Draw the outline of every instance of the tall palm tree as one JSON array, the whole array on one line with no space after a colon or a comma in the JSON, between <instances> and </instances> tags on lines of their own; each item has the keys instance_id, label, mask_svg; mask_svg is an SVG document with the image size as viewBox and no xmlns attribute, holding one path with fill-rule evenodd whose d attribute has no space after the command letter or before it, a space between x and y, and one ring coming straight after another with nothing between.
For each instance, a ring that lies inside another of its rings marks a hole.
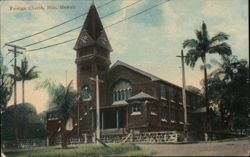
<instances>
[{"instance_id":1,"label":"tall palm tree","mask_svg":"<svg viewBox=\"0 0 250 157\"><path fill-rule=\"evenodd\" d=\"M24 105L25 99L25 89L24 85L25 81L31 80L35 79L39 77L39 72L34 70L38 67L36 66L34 66L30 69L28 69L28 61L25 56L25 58L21 61L21 66L16 66L16 75L17 81L22 81L22 102Z\"/></svg>"},{"instance_id":2,"label":"tall palm tree","mask_svg":"<svg viewBox=\"0 0 250 157\"><path fill-rule=\"evenodd\" d=\"M72 83L74 81L72 81L65 87L61 84L57 84L49 80L45 80L45 81L41 83L36 87L39 88L47 89L47 90L49 94L49 108L53 108L55 107L57 108L57 112L61 121L61 127L60 131L62 139L62 146L63 148L67 147L67 137L66 133L67 133L66 127L67 121L68 121L70 117L70 113L71 113L73 108L76 103L77 97L77 92L73 90Z\"/></svg>"},{"instance_id":3,"label":"tall palm tree","mask_svg":"<svg viewBox=\"0 0 250 157\"><path fill-rule=\"evenodd\" d=\"M204 93L205 98L206 114L206 130L211 130L211 126L209 120L209 112L207 86L207 68L206 55L209 54L218 54L222 56L227 56L232 54L231 49L229 45L225 42L223 41L228 40L229 36L228 34L221 32L217 33L214 37L210 38L208 34L207 27L204 21L203 20L202 26L200 30L196 30L195 32L197 39L189 39L184 41L183 44L183 48L188 48L188 50L185 59L186 64L193 68L194 68L196 63L199 58L201 59L204 65L204 84L205 88Z\"/></svg>"}]
</instances>

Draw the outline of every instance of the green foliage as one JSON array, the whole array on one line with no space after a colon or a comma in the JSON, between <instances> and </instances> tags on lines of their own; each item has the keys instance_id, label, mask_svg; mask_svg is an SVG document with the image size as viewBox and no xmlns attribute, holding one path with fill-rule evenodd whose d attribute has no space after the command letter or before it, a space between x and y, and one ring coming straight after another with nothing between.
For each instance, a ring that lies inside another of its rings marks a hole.
<instances>
[{"instance_id":1,"label":"green foliage","mask_svg":"<svg viewBox=\"0 0 250 157\"><path fill-rule=\"evenodd\" d=\"M8 103L12 95L13 81L14 83L13 76L10 74L5 72L7 72L7 68L4 64L3 66L3 58L1 52L0 53L0 58L2 58L2 60L0 64L0 102L1 110L3 111L5 110Z\"/></svg>"},{"instance_id":2,"label":"green foliage","mask_svg":"<svg viewBox=\"0 0 250 157\"><path fill-rule=\"evenodd\" d=\"M75 90L74 92L72 85L72 81L65 87L61 84L57 84L54 82L48 79L45 80L45 81L38 83L36 89L42 88L47 90L49 97L48 108L57 108L59 114L64 121L65 122L66 122L73 107L76 102L77 98L77 94Z\"/></svg>"},{"instance_id":3,"label":"green foliage","mask_svg":"<svg viewBox=\"0 0 250 157\"><path fill-rule=\"evenodd\" d=\"M18 81L22 81L22 90L23 104L24 102L24 97L25 89L24 85L25 81L31 80L35 79L39 77L39 72L35 70L37 67L38 66L34 66L30 69L28 69L28 61L25 57L21 62L21 66L20 67L18 66L14 67L16 70L16 80Z\"/></svg>"},{"instance_id":4,"label":"green foliage","mask_svg":"<svg viewBox=\"0 0 250 157\"><path fill-rule=\"evenodd\" d=\"M205 57L207 53L216 53L222 56L229 55L231 55L231 49L229 45L223 41L227 40L229 37L230 36L222 32L216 34L214 37L210 38L209 37L206 24L203 21L202 25L201 30L196 30L196 38L198 39L189 39L184 41L183 44L183 48L189 48L188 52L187 53L185 59L186 64L193 68L198 59L199 59L200 57L205 64ZM222 42L224 43L219 43Z\"/></svg>"},{"instance_id":5,"label":"green foliage","mask_svg":"<svg viewBox=\"0 0 250 157\"><path fill-rule=\"evenodd\" d=\"M29 149L5 151L5 153L8 157L15 156L20 156L39 157L45 156L50 157L64 157L68 156L75 157L84 156L82 157L97 156L150 156L151 154L150 152L146 152L141 150L137 145L133 144L127 144L123 145L117 144L113 144L110 148L106 148L101 146L102 145L74 145L70 146L66 149L62 149L58 147L54 147L38 148Z\"/></svg>"},{"instance_id":6,"label":"green foliage","mask_svg":"<svg viewBox=\"0 0 250 157\"><path fill-rule=\"evenodd\" d=\"M208 83L209 101L211 105L215 103L218 107L218 113L220 116L221 129L232 129L236 128L239 129L243 129L247 127L248 123L248 117L249 109L248 111L249 93L249 85L246 80L249 76L249 67L245 60L241 60L235 65L235 57L230 56L223 58L222 63L214 60L213 63L219 65L219 68L209 74L208 79Z\"/></svg>"},{"instance_id":7,"label":"green foliage","mask_svg":"<svg viewBox=\"0 0 250 157\"><path fill-rule=\"evenodd\" d=\"M16 136L20 139L35 138L41 138L46 136L45 126L43 125L38 116L35 108L32 104L26 103L24 104L18 104L16 107L16 119L15 116L15 106L13 105L9 106L6 110L2 115L2 129L3 139L6 140L11 140L15 139L15 131L14 129L16 124L18 135Z\"/></svg>"},{"instance_id":8,"label":"green foliage","mask_svg":"<svg viewBox=\"0 0 250 157\"><path fill-rule=\"evenodd\" d=\"M66 127L66 123L70 115L73 108L76 103L78 95L76 91L74 91L72 85L72 81L65 87L61 84L57 84L49 80L45 80L45 81L38 84L37 88L42 88L47 89L47 90L49 94L49 108L56 108L58 115L61 120L61 128L62 146L63 147L65 148L67 145Z\"/></svg>"},{"instance_id":9,"label":"green foliage","mask_svg":"<svg viewBox=\"0 0 250 157\"><path fill-rule=\"evenodd\" d=\"M32 80L39 77L39 73L41 72L35 71L37 67L38 66L34 66L29 69L28 68L28 61L25 57L21 62L21 66L19 67L20 66L16 66L16 73L17 81L23 81Z\"/></svg>"}]
</instances>

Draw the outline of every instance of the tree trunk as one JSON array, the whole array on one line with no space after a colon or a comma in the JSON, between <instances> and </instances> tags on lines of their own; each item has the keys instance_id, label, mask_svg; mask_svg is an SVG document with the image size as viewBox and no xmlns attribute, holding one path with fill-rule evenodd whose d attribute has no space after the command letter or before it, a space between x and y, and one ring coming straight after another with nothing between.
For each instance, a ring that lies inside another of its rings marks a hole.
<instances>
[{"instance_id":1,"label":"tree trunk","mask_svg":"<svg viewBox=\"0 0 250 157\"><path fill-rule=\"evenodd\" d=\"M22 102L24 105L25 100L24 102L24 80L22 80Z\"/></svg>"},{"instance_id":2,"label":"tree trunk","mask_svg":"<svg viewBox=\"0 0 250 157\"><path fill-rule=\"evenodd\" d=\"M209 111L208 98L208 94L207 90L208 92L207 83L207 72L206 59L206 55L204 55L204 80L205 92L204 94L205 98L206 114L206 125L205 132L211 131L210 119L209 115Z\"/></svg>"},{"instance_id":3,"label":"tree trunk","mask_svg":"<svg viewBox=\"0 0 250 157\"><path fill-rule=\"evenodd\" d=\"M61 132L62 130L61 137L61 144L62 148L67 148L67 139L66 128L66 124L67 123L63 124L61 128L62 129Z\"/></svg>"}]
</instances>

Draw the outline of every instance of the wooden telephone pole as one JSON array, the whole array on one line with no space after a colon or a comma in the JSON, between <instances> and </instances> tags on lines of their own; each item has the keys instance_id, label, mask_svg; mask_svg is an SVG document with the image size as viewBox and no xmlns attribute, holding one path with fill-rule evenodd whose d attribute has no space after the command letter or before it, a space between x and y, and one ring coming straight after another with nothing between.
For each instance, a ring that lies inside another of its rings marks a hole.
<instances>
[{"instance_id":1,"label":"wooden telephone pole","mask_svg":"<svg viewBox=\"0 0 250 157\"><path fill-rule=\"evenodd\" d=\"M181 58L182 66L182 86L183 84L182 91L182 97L184 112L184 129L183 127L184 131L184 141L187 141L187 129L188 131L187 124L187 114L186 99L186 86L185 73L184 60L185 56L183 54L183 50L181 50L181 56L176 56Z\"/></svg>"},{"instance_id":2,"label":"wooden telephone pole","mask_svg":"<svg viewBox=\"0 0 250 157\"><path fill-rule=\"evenodd\" d=\"M14 104L16 107L16 61L17 53L22 54L22 52L18 51L18 49L25 50L27 49L24 48L16 45L8 44L8 43L4 45L7 46L14 48L12 49L8 49L9 52L13 52L14 56L13 60L14 58Z\"/></svg>"},{"instance_id":3,"label":"wooden telephone pole","mask_svg":"<svg viewBox=\"0 0 250 157\"><path fill-rule=\"evenodd\" d=\"M100 130L100 102L99 91L100 93L99 88L99 82L104 83L104 81L99 79L98 73L97 73L95 78L90 77L90 80L95 81L96 81L96 138L100 140L100 133L101 135Z\"/></svg>"},{"instance_id":4,"label":"wooden telephone pole","mask_svg":"<svg viewBox=\"0 0 250 157\"><path fill-rule=\"evenodd\" d=\"M16 125L17 127L16 120L16 106L17 102L16 97L16 61L17 53L22 54L22 52L18 51L18 49L23 50L27 50L24 48L16 45L10 44L6 43L8 44L5 44L5 46L8 46L14 49L8 49L8 51L13 53L14 55L14 59L13 57L14 61L14 104L15 108L14 112L15 126L16 141L17 143L18 136L17 132L17 128Z\"/></svg>"}]
</instances>

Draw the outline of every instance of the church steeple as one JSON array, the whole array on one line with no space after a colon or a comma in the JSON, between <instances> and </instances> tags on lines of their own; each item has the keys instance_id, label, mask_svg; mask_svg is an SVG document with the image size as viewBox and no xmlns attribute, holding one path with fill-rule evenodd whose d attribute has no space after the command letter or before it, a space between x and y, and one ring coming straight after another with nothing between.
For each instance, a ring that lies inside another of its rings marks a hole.
<instances>
[{"instance_id":1,"label":"church steeple","mask_svg":"<svg viewBox=\"0 0 250 157\"><path fill-rule=\"evenodd\" d=\"M80 34L75 45L74 49L77 50L85 47L88 46L96 44L110 51L112 51L112 48L109 42L103 26L96 8L94 2L94 0L92 4L90 7L88 14L84 23Z\"/></svg>"}]
</instances>

